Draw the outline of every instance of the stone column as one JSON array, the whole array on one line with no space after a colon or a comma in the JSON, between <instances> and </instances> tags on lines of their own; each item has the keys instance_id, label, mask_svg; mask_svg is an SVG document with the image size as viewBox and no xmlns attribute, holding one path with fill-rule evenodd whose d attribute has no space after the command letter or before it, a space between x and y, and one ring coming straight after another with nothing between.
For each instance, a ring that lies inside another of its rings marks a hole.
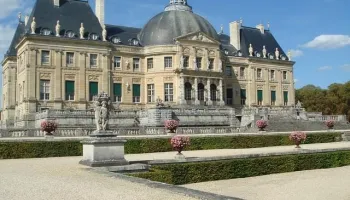
<instances>
[{"instance_id":1,"label":"stone column","mask_svg":"<svg viewBox=\"0 0 350 200\"><path fill-rule=\"evenodd\" d=\"M184 78L185 77L181 76L179 78L179 83L178 87L179 91L179 103L180 105L184 105L186 104L185 95L184 86L185 88L184 82Z\"/></svg>"},{"instance_id":2,"label":"stone column","mask_svg":"<svg viewBox=\"0 0 350 200\"><path fill-rule=\"evenodd\" d=\"M209 105L213 105L213 103L211 99L211 92L210 88L211 82L209 78L207 80L207 92L208 96L207 94L208 99L207 104Z\"/></svg>"},{"instance_id":3,"label":"stone column","mask_svg":"<svg viewBox=\"0 0 350 200\"><path fill-rule=\"evenodd\" d=\"M56 63L55 70L55 78L53 86L54 86L54 91L55 103L54 105L55 109L62 109L62 100L66 98L62 97L62 84L65 84L64 80L62 80L62 56L63 52L59 50L60 51L56 51L55 57L55 65Z\"/></svg>"},{"instance_id":4,"label":"stone column","mask_svg":"<svg viewBox=\"0 0 350 200\"><path fill-rule=\"evenodd\" d=\"M220 106L224 106L225 104L224 100L223 99L223 81L221 78L219 81L219 90L218 88L219 92L219 104Z\"/></svg>"},{"instance_id":5,"label":"stone column","mask_svg":"<svg viewBox=\"0 0 350 200\"><path fill-rule=\"evenodd\" d=\"M269 85L270 81L269 78L270 74L270 70L269 69L265 69L264 72L265 72L264 77L263 75L265 81L263 95L263 104L264 106L268 106L271 105L271 93Z\"/></svg>"},{"instance_id":6,"label":"stone column","mask_svg":"<svg viewBox=\"0 0 350 200\"><path fill-rule=\"evenodd\" d=\"M198 78L195 78L194 81L194 89L195 95L194 93L195 99L195 105L199 105L200 103L198 99Z\"/></svg>"},{"instance_id":7,"label":"stone column","mask_svg":"<svg viewBox=\"0 0 350 200\"><path fill-rule=\"evenodd\" d=\"M258 104L257 103L257 98L256 81L256 69L253 67L251 67L250 70L251 84L249 88L248 98L249 106L249 107L254 103Z\"/></svg>"},{"instance_id":8,"label":"stone column","mask_svg":"<svg viewBox=\"0 0 350 200\"><path fill-rule=\"evenodd\" d=\"M290 78L291 86L289 88L289 103L290 105L294 105L296 104L295 101L295 90L294 75L292 70L290 73Z\"/></svg>"},{"instance_id":9,"label":"stone column","mask_svg":"<svg viewBox=\"0 0 350 200\"><path fill-rule=\"evenodd\" d=\"M100 67L102 70L102 91L106 92L109 95L111 95L110 86L110 75L109 77L110 71L110 62L109 55L103 53L101 61L101 65Z\"/></svg>"},{"instance_id":10,"label":"stone column","mask_svg":"<svg viewBox=\"0 0 350 200\"><path fill-rule=\"evenodd\" d=\"M86 54L85 52L81 52L80 54L79 61L79 69L80 67L79 74L79 79L78 77L79 82L77 90L78 94L78 100L85 103L87 101L86 88L88 84L86 81Z\"/></svg>"},{"instance_id":11,"label":"stone column","mask_svg":"<svg viewBox=\"0 0 350 200\"><path fill-rule=\"evenodd\" d=\"M278 81L278 85L276 91L276 105L279 106L283 106L283 93L282 78L283 78L282 76L282 72L281 70L277 70L277 72L276 77Z\"/></svg>"}]
</instances>

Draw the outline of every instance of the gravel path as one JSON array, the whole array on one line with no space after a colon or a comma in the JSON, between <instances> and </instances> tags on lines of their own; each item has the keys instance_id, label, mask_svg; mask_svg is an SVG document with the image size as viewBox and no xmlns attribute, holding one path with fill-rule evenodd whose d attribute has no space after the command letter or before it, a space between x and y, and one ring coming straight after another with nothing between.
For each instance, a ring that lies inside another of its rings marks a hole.
<instances>
[{"instance_id":1,"label":"gravel path","mask_svg":"<svg viewBox=\"0 0 350 200\"><path fill-rule=\"evenodd\" d=\"M152 188L142 184L135 183L106 176L98 173L90 172L78 163L81 157L70 157L68 158L27 159L17 160L0 160L0 199L7 200L72 200L166 200L190 200L194 199L178 194L173 193L167 190Z\"/></svg>"},{"instance_id":2,"label":"gravel path","mask_svg":"<svg viewBox=\"0 0 350 200\"><path fill-rule=\"evenodd\" d=\"M187 188L210 192L222 195L232 196L248 200L332 200L330 199L339 200L350 200L350 192L349 188L350 182L350 166L345 167L322 170L317 170L278 174L240 179L229 180L208 182L195 184L185 185Z\"/></svg>"}]
</instances>

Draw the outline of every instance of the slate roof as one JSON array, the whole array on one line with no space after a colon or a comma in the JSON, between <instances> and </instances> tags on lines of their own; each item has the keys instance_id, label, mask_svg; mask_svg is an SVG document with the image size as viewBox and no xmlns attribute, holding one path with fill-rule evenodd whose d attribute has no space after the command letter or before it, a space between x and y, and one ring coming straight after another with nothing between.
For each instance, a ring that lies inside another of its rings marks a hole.
<instances>
[{"instance_id":1,"label":"slate roof","mask_svg":"<svg viewBox=\"0 0 350 200\"><path fill-rule=\"evenodd\" d=\"M25 27L24 22L19 22L19 23L15 32L14 36L12 40L9 48L5 55L5 57L10 56L16 56L17 54L17 52L15 48L19 42L25 31Z\"/></svg>"},{"instance_id":2,"label":"slate roof","mask_svg":"<svg viewBox=\"0 0 350 200\"><path fill-rule=\"evenodd\" d=\"M114 37L118 37L121 41L122 42L118 44L127 45L131 45L130 42L131 42L130 39L138 39L138 34L140 33L141 29L141 28L128 27L124 26L112 25L106 25L107 35L107 40L113 39L111 38Z\"/></svg>"},{"instance_id":3,"label":"slate roof","mask_svg":"<svg viewBox=\"0 0 350 200\"><path fill-rule=\"evenodd\" d=\"M53 35L55 32L55 27L58 19L60 22L61 28L60 35L64 35L67 30L73 31L79 38L79 30L81 26L81 23L84 23L85 32L85 38L90 33L94 33L101 36L102 32L102 28L97 17L95 15L88 2L87 1L73 0L61 0L61 5L58 7L54 6L53 0L37 0L34 6L25 29L29 32L34 16L36 23L36 33L40 33L41 28L47 28L51 30Z\"/></svg>"}]
</instances>

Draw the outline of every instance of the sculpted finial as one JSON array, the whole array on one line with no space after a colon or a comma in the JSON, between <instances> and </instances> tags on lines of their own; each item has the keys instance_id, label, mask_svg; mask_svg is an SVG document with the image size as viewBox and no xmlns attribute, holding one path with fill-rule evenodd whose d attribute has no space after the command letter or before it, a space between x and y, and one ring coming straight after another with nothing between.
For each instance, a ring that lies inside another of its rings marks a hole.
<instances>
[{"instance_id":1,"label":"sculpted finial","mask_svg":"<svg viewBox=\"0 0 350 200\"><path fill-rule=\"evenodd\" d=\"M277 60L279 60L280 53L278 49L279 48L276 48L275 55Z\"/></svg>"},{"instance_id":2,"label":"sculpted finial","mask_svg":"<svg viewBox=\"0 0 350 200\"><path fill-rule=\"evenodd\" d=\"M250 44L249 51L249 56L253 56L253 55L254 50L252 44Z\"/></svg>"},{"instance_id":3,"label":"sculpted finial","mask_svg":"<svg viewBox=\"0 0 350 200\"><path fill-rule=\"evenodd\" d=\"M107 26L103 25L103 29L102 33L103 41L108 41L106 40L107 36L107 32L106 27Z\"/></svg>"},{"instance_id":4,"label":"sculpted finial","mask_svg":"<svg viewBox=\"0 0 350 200\"><path fill-rule=\"evenodd\" d=\"M267 52L265 44L263 47L263 58L267 58Z\"/></svg>"},{"instance_id":5,"label":"sculpted finial","mask_svg":"<svg viewBox=\"0 0 350 200\"><path fill-rule=\"evenodd\" d=\"M34 16L31 24L31 34L35 34L36 26L35 18Z\"/></svg>"},{"instance_id":6,"label":"sculpted finial","mask_svg":"<svg viewBox=\"0 0 350 200\"><path fill-rule=\"evenodd\" d=\"M56 32L56 37L60 37L60 29L61 25L60 27L60 21L58 20L55 28Z\"/></svg>"},{"instance_id":7,"label":"sculpted finial","mask_svg":"<svg viewBox=\"0 0 350 200\"><path fill-rule=\"evenodd\" d=\"M81 23L80 32L80 39L84 39L84 34L85 30L84 25L85 24Z\"/></svg>"}]
</instances>

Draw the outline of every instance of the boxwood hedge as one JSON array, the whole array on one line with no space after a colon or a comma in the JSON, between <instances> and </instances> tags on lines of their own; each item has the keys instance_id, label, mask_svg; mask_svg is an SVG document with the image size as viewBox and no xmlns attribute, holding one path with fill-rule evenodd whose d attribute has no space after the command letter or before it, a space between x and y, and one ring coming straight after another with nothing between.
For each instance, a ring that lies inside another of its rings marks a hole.
<instances>
[{"instance_id":1,"label":"boxwood hedge","mask_svg":"<svg viewBox=\"0 0 350 200\"><path fill-rule=\"evenodd\" d=\"M21 142L0 142L0 159L32 158L51 157L80 156L82 155L82 144L78 141L43 141ZM198 150L221 149L230 149L253 148L275 146L291 145L292 144L289 140L287 135L264 135L262 136L240 136L194 137L191 138L191 145L185 150ZM156 139L129 139L125 145L125 153L128 154L151 153L158 152L165 152L172 151L169 138L160 138ZM326 143L339 141L341 137L341 133L323 133L321 134L309 134L305 143L309 144L314 143Z\"/></svg>"},{"instance_id":2,"label":"boxwood hedge","mask_svg":"<svg viewBox=\"0 0 350 200\"><path fill-rule=\"evenodd\" d=\"M128 174L132 176L170 184L178 185L202 182L250 177L272 174L306 170L330 168L350 165L350 151L340 151L338 152L308 154L302 154L278 156L253 158L238 159L218 161L175 164L171 164L155 166L152 167L150 172Z\"/></svg>"}]
</instances>

